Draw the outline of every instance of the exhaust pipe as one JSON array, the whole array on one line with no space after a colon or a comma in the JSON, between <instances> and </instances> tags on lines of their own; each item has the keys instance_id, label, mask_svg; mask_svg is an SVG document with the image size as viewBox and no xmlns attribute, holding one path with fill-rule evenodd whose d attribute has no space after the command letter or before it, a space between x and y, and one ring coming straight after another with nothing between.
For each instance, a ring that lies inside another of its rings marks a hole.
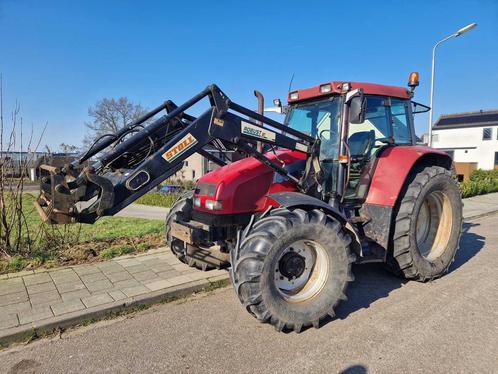
<instances>
[{"instance_id":1,"label":"exhaust pipe","mask_svg":"<svg viewBox=\"0 0 498 374\"><path fill-rule=\"evenodd\" d=\"M260 115L264 115L264 98L263 94L259 91L255 89L254 94L258 100L258 112ZM258 152L262 153L263 149L263 145L261 141L257 141L256 146L256 148ZM259 121L257 121L258 124L262 126L263 124Z\"/></svg>"}]
</instances>

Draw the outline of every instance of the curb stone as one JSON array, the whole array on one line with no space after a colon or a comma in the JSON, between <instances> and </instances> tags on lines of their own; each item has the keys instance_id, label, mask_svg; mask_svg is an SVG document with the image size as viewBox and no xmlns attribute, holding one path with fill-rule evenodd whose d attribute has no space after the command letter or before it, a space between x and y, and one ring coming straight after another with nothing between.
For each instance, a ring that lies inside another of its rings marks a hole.
<instances>
[{"instance_id":1,"label":"curb stone","mask_svg":"<svg viewBox=\"0 0 498 374\"><path fill-rule=\"evenodd\" d=\"M463 221L472 221L487 217L492 216L498 213L498 209L496 210L495 210L483 213L472 215L473 216L464 217Z\"/></svg>"},{"instance_id":2,"label":"curb stone","mask_svg":"<svg viewBox=\"0 0 498 374\"><path fill-rule=\"evenodd\" d=\"M220 275L204 280L198 280L132 297L106 304L62 315L26 325L4 330L0 336L0 346L28 340L34 336L42 336L59 329L75 326L85 321L102 318L114 312L126 310L142 305L150 305L181 296L186 296L204 290L213 283L229 279L228 274Z\"/></svg>"}]
</instances>

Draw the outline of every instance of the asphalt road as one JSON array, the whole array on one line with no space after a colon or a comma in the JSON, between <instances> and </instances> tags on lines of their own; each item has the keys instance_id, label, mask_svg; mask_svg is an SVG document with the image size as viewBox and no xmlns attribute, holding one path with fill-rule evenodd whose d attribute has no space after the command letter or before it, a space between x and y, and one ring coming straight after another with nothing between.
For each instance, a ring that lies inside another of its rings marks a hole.
<instances>
[{"instance_id":1,"label":"asphalt road","mask_svg":"<svg viewBox=\"0 0 498 374\"><path fill-rule=\"evenodd\" d=\"M141 204L131 204L125 208L114 216L121 217L125 217L138 218L159 220L164 221L169 211L169 208L158 207L154 206L149 206Z\"/></svg>"},{"instance_id":2,"label":"asphalt road","mask_svg":"<svg viewBox=\"0 0 498 374\"><path fill-rule=\"evenodd\" d=\"M328 322L320 329L309 329L300 334L275 332L269 325L260 324L244 311L230 288L178 302L157 306L129 317L103 322L64 333L60 337L41 340L0 353L0 371L10 373L79 373L110 372L114 373L151 372L194 373L202 372L251 373L338 373L498 373L498 216L493 216L466 225L460 250L449 274L431 283L403 282L385 272L377 264L358 266L354 269L357 281L348 289L349 300L339 307L337 319Z\"/></svg>"}]
</instances>

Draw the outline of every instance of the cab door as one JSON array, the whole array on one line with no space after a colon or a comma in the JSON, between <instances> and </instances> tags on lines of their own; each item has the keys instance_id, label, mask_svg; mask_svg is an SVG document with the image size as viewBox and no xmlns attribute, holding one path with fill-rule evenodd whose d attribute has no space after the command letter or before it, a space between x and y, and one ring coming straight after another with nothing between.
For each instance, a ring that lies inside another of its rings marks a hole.
<instances>
[{"instance_id":1,"label":"cab door","mask_svg":"<svg viewBox=\"0 0 498 374\"><path fill-rule=\"evenodd\" d=\"M368 95L365 119L363 123L349 125L348 143L350 156L350 162L349 177L347 181L345 198L347 202L360 204L365 200L376 163L376 159L386 147L401 145L413 144L413 128L410 101L406 100L381 96Z\"/></svg>"},{"instance_id":2,"label":"cab door","mask_svg":"<svg viewBox=\"0 0 498 374\"><path fill-rule=\"evenodd\" d=\"M348 149L350 157L350 162L349 173L346 185L345 199L350 202L365 199L369 183L368 179L372 161L379 150L386 145L391 136L391 131L389 107L389 101L387 97L368 95L366 97L367 103L364 123L356 124L350 124L348 136Z\"/></svg>"}]
</instances>

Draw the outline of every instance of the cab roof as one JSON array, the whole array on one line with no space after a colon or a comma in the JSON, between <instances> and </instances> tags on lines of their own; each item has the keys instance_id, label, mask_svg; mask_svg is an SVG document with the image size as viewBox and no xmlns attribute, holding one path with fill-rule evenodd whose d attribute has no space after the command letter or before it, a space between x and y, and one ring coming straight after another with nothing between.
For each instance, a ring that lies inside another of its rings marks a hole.
<instances>
[{"instance_id":1,"label":"cab roof","mask_svg":"<svg viewBox=\"0 0 498 374\"><path fill-rule=\"evenodd\" d=\"M411 99L410 91L407 88L394 86L390 86L378 84L359 82L335 81L329 81L313 87L292 91L288 95L288 103L294 103L335 94L340 94L342 91L342 85L345 83L351 83L351 89L363 88L365 94L387 96L405 99ZM330 84L330 89L328 92L324 92L321 88ZM296 93L298 93L298 98L291 99L291 95Z\"/></svg>"}]
</instances>

